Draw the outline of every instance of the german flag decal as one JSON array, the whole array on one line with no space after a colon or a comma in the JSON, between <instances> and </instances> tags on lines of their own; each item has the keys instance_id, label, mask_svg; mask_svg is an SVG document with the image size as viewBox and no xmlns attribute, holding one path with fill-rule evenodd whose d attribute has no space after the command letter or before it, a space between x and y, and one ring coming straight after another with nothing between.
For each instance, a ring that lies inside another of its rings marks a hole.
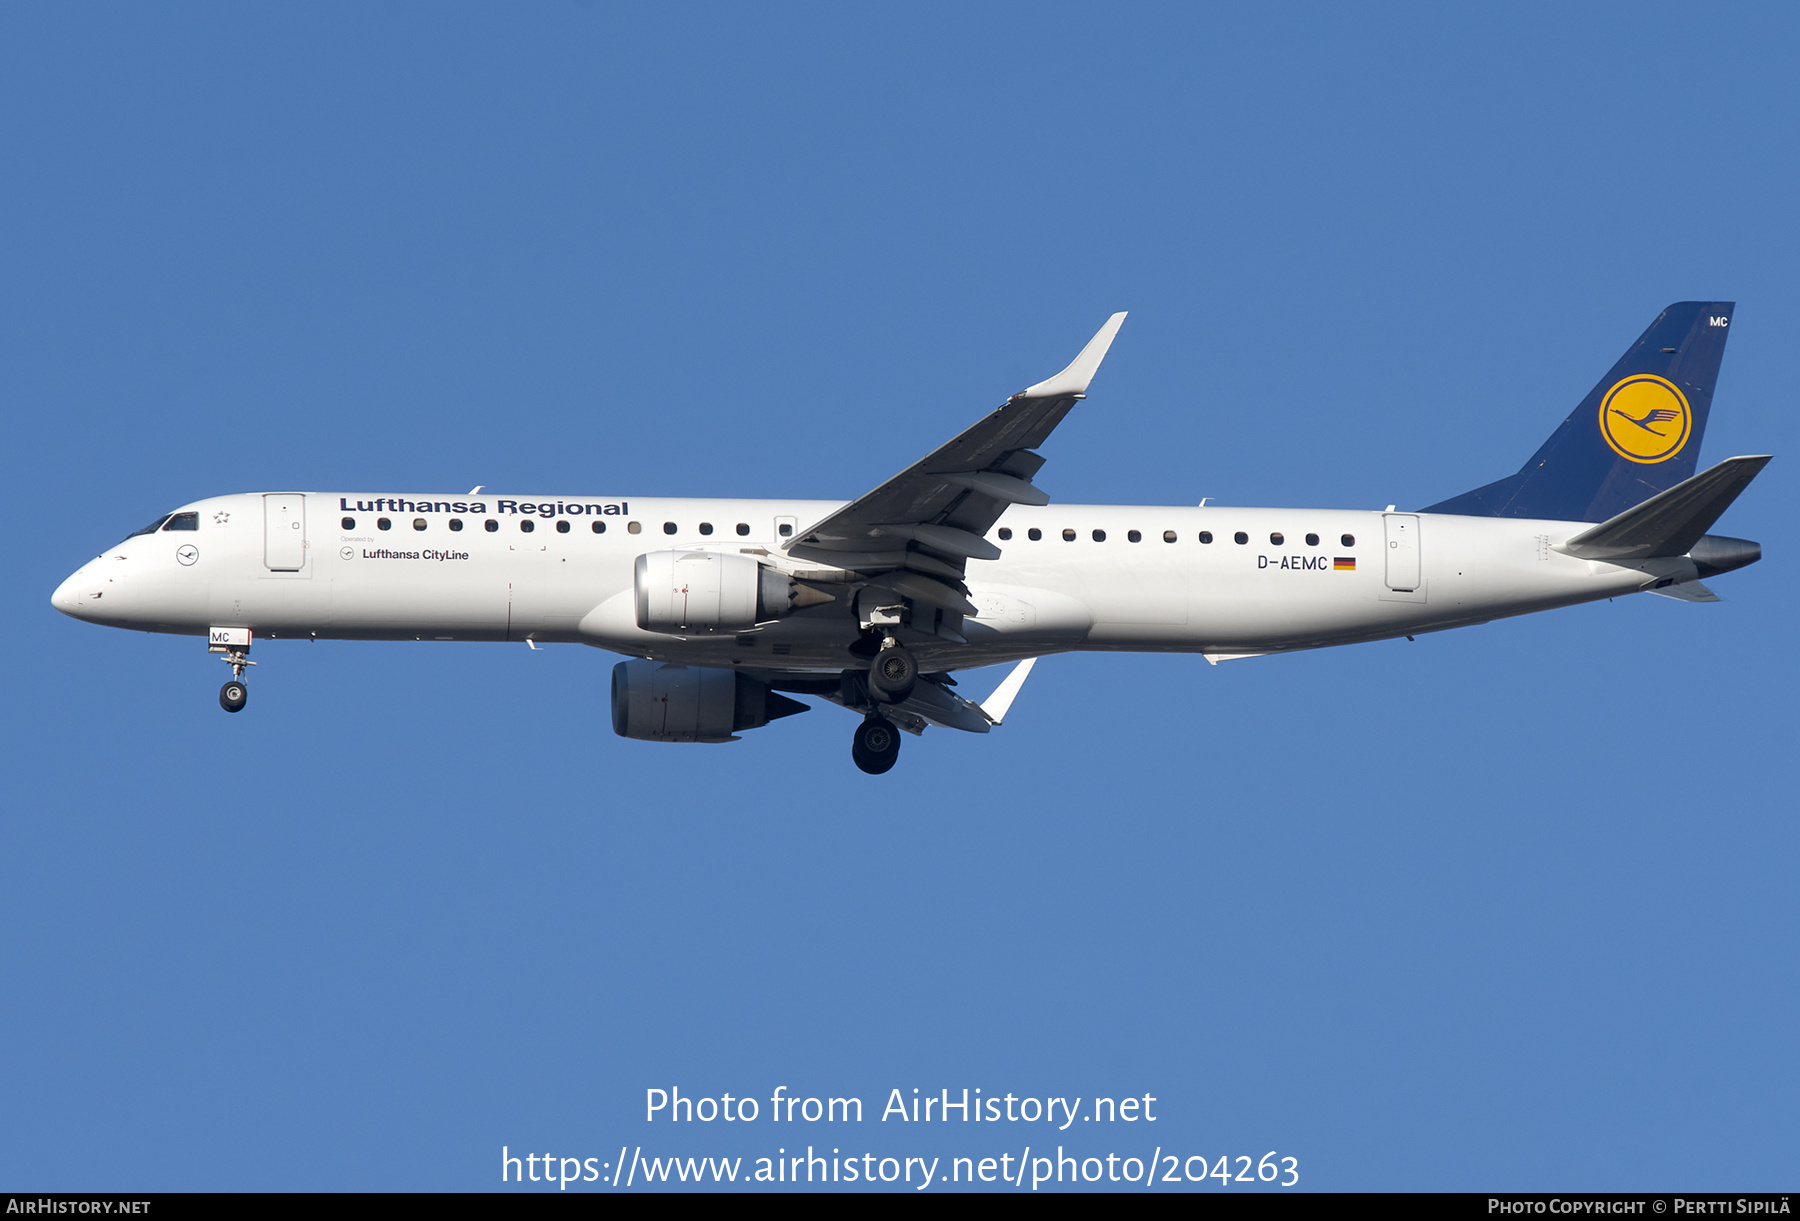
<instances>
[{"instance_id":1,"label":"german flag decal","mask_svg":"<svg viewBox=\"0 0 1800 1221\"><path fill-rule=\"evenodd\" d=\"M1356 567L1356 561L1354 557L1335 557L1333 565L1334 571L1354 571Z\"/></svg>"}]
</instances>

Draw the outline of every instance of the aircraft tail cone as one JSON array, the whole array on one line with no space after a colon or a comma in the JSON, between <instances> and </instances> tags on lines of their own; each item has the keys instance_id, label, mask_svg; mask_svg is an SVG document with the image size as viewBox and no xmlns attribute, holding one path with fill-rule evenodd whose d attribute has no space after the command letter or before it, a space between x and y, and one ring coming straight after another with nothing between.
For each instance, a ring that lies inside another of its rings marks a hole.
<instances>
[{"instance_id":1,"label":"aircraft tail cone","mask_svg":"<svg viewBox=\"0 0 1800 1221\"><path fill-rule=\"evenodd\" d=\"M1713 576L1747 566L1760 560L1762 556L1761 545L1754 541L1708 534L1702 537L1687 554L1695 563L1702 578Z\"/></svg>"}]
</instances>

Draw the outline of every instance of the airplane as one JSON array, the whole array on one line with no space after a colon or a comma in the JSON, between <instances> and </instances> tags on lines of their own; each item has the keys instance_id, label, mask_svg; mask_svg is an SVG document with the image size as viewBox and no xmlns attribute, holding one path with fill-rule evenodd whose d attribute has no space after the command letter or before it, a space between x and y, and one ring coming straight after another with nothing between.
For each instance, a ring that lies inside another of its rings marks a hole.
<instances>
[{"instance_id":1,"label":"airplane","mask_svg":"<svg viewBox=\"0 0 1800 1221\"><path fill-rule=\"evenodd\" d=\"M936 726L983 734L1001 725L1037 657L1073 651L1200 653L1209 663L1421 634L1643 591L1693 603L1719 600L1701 580L1757 562L1760 544L1707 532L1771 457L1737 456L1695 472L1734 302L1677 302L1663 311L1517 473L1415 511L1057 504L1035 481L1046 460L1037 451L1085 394L1127 315L1114 314L1065 370L1012 396L988 416L855 501L656 499L627 496L269 492L213 496L163 514L75 572L51 596L54 608L83 621L142 631L204 636L233 672L219 698L228 713L244 709L251 642L289 638L576 643L625 654L611 675L611 721L621 737L662 742L720 743L811 707L793 696L815 696L861 715L851 754L861 771L879 775L894 767L902 737ZM956 672L1004 663L1014 668L985 701L958 693Z\"/></svg>"}]
</instances>

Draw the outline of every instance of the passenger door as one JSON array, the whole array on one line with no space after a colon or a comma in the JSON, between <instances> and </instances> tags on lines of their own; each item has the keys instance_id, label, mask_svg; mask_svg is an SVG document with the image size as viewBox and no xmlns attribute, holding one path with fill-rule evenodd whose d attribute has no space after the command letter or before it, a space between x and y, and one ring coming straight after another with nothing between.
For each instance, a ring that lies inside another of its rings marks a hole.
<instances>
[{"instance_id":1,"label":"passenger door","mask_svg":"<svg viewBox=\"0 0 1800 1221\"><path fill-rule=\"evenodd\" d=\"M304 569L306 556L305 499L304 494L264 494L265 521L265 566L272 572L297 572Z\"/></svg>"},{"instance_id":2,"label":"passenger door","mask_svg":"<svg viewBox=\"0 0 1800 1221\"><path fill-rule=\"evenodd\" d=\"M549 563L547 531L539 530L529 534L519 533L509 542L505 561L506 585L506 641L526 640L543 629L547 602L546 580ZM547 527L549 522L538 522L538 526Z\"/></svg>"},{"instance_id":3,"label":"passenger door","mask_svg":"<svg viewBox=\"0 0 1800 1221\"><path fill-rule=\"evenodd\" d=\"M1386 584L1389 589L1398 592L1411 592L1419 589L1421 580L1421 560L1419 540L1419 519L1417 515L1387 514L1385 518L1386 562Z\"/></svg>"}]
</instances>

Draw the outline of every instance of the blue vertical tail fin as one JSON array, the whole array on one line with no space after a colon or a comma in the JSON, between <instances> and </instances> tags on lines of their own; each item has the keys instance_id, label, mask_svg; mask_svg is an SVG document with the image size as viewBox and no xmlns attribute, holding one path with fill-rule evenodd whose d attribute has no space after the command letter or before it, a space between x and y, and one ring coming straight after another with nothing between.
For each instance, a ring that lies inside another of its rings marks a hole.
<instances>
[{"instance_id":1,"label":"blue vertical tail fin","mask_svg":"<svg viewBox=\"0 0 1800 1221\"><path fill-rule=\"evenodd\" d=\"M1681 302L1668 306L1518 473L1421 510L1432 513L1598 522L1607 520L1694 475L1734 306L1733 302Z\"/></svg>"}]
</instances>

